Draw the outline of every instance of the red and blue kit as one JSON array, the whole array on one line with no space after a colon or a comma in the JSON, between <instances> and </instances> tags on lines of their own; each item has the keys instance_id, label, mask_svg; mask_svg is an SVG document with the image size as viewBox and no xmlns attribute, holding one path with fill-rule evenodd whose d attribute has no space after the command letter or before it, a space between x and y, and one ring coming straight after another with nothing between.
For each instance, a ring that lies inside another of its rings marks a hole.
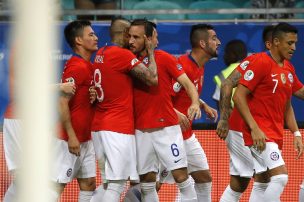
<instances>
[{"instance_id":1,"label":"red and blue kit","mask_svg":"<svg viewBox=\"0 0 304 202\"><path fill-rule=\"evenodd\" d=\"M172 79L176 79L185 72L182 67L178 62L176 58L168 53L164 51L160 50L155 50L155 58L157 66L158 76L158 86L148 86L139 81L134 78L134 95L135 117L135 128L141 130L146 129L157 128L161 128L169 126L177 125L178 121L177 116L174 110L171 98L172 92ZM146 57L139 58L147 67L149 63L147 55Z\"/></svg>"},{"instance_id":2,"label":"red and blue kit","mask_svg":"<svg viewBox=\"0 0 304 202\"><path fill-rule=\"evenodd\" d=\"M187 54L180 56L178 60L179 64L181 64L185 72L189 78L195 86L199 94L201 93L204 79L204 66L199 66L195 61L191 55L192 54ZM172 99L174 108L175 108L182 113L186 115L187 115L187 111L190 106L192 102L187 93L185 89L175 80L173 82L173 87L174 95ZM183 139L185 140L191 137L193 133L191 128L183 132ZM190 122L192 126L192 121L190 121Z\"/></svg>"},{"instance_id":3,"label":"red and blue kit","mask_svg":"<svg viewBox=\"0 0 304 202\"><path fill-rule=\"evenodd\" d=\"M280 149L282 149L283 140L284 116L287 102L291 99L292 94L304 86L297 77L293 66L289 61L285 60L283 66L281 67L274 61L269 52L263 52L248 57L237 67L242 76L239 83L247 87L251 92L247 98L249 108L252 115L260 128L268 138L266 141L277 143ZM249 146L253 145L250 131L247 125L244 128L244 138L245 144Z\"/></svg>"},{"instance_id":4,"label":"red and blue kit","mask_svg":"<svg viewBox=\"0 0 304 202\"><path fill-rule=\"evenodd\" d=\"M80 142L85 142L91 139L91 124L93 117L94 113L94 109L90 102L89 89L93 84L93 71L92 64L84 59L77 55L73 55L67 62L64 68L62 76L62 82L71 82L75 84L76 88L76 92L69 102L69 106L72 125L77 137ZM68 141L68 136L65 130L61 126L61 132L59 138Z\"/></svg>"},{"instance_id":5,"label":"red and blue kit","mask_svg":"<svg viewBox=\"0 0 304 202\"><path fill-rule=\"evenodd\" d=\"M140 62L132 52L115 45L111 45L100 48L96 55L94 63L94 81L98 96L98 103L96 107L95 114L92 126L92 131L103 131L101 130L116 132L124 134L135 134L134 127L133 88L132 79L129 74L130 70L140 63Z\"/></svg>"}]
</instances>

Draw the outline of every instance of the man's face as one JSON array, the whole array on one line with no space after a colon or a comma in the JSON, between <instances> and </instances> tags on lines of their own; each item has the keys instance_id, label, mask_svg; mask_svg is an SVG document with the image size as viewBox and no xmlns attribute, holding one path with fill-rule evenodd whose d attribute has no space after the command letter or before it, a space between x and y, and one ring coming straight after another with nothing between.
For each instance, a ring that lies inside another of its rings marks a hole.
<instances>
[{"instance_id":1,"label":"man's face","mask_svg":"<svg viewBox=\"0 0 304 202\"><path fill-rule=\"evenodd\" d=\"M134 25L136 26L131 26L129 30L129 47L131 51L135 54L138 54L145 50L145 42L144 38L145 32L144 26L140 25Z\"/></svg>"},{"instance_id":2,"label":"man's face","mask_svg":"<svg viewBox=\"0 0 304 202\"><path fill-rule=\"evenodd\" d=\"M83 48L89 51L94 52L98 50L98 38L93 30L91 26L86 26L83 31L83 35L77 39L76 40Z\"/></svg>"},{"instance_id":3,"label":"man's face","mask_svg":"<svg viewBox=\"0 0 304 202\"><path fill-rule=\"evenodd\" d=\"M206 43L205 51L212 57L210 58L217 57L218 55L218 49L221 44L220 40L218 39L215 31L213 30L208 30L208 39Z\"/></svg>"},{"instance_id":4,"label":"man's face","mask_svg":"<svg viewBox=\"0 0 304 202\"><path fill-rule=\"evenodd\" d=\"M285 59L290 60L294 53L296 49L297 35L298 34L292 33L283 33L281 37L279 37L277 45L279 53L280 56Z\"/></svg>"}]
</instances>

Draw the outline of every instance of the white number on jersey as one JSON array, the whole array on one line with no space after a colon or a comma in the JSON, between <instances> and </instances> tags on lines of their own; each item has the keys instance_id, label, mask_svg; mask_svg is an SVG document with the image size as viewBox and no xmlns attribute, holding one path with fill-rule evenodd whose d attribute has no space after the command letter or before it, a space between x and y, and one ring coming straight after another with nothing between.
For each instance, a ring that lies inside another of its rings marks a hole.
<instances>
[{"instance_id":1,"label":"white number on jersey","mask_svg":"<svg viewBox=\"0 0 304 202\"><path fill-rule=\"evenodd\" d=\"M94 79L95 87L97 94L97 100L100 102L102 102L104 98L104 94L103 90L101 86L101 79L102 81L101 73L99 69L96 69L94 72Z\"/></svg>"},{"instance_id":2,"label":"white number on jersey","mask_svg":"<svg viewBox=\"0 0 304 202\"><path fill-rule=\"evenodd\" d=\"M278 79L273 79L271 80L275 82L275 83L272 93L274 94L276 90L278 83Z\"/></svg>"}]
</instances>

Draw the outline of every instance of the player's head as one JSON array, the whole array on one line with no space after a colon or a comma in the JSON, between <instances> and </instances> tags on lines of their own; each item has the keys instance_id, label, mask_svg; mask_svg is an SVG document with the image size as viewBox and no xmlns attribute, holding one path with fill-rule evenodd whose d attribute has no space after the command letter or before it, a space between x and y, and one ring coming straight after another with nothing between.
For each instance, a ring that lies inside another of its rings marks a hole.
<instances>
[{"instance_id":1,"label":"player's head","mask_svg":"<svg viewBox=\"0 0 304 202\"><path fill-rule=\"evenodd\" d=\"M129 41L130 49L133 53L138 54L144 51L145 51L145 41L144 36L148 37L146 38L151 38L155 46L157 46L158 42L157 37L156 24L145 19L134 19L136 20L132 21L131 26L129 30L129 37L130 37ZM153 36L153 32L155 33L154 37L151 36Z\"/></svg>"},{"instance_id":2,"label":"player's head","mask_svg":"<svg viewBox=\"0 0 304 202\"><path fill-rule=\"evenodd\" d=\"M262 35L265 48L265 49L269 50L271 46L272 42L272 36L274 28L274 25L269 25L264 27Z\"/></svg>"},{"instance_id":3,"label":"player's head","mask_svg":"<svg viewBox=\"0 0 304 202\"><path fill-rule=\"evenodd\" d=\"M110 29L110 35L112 42L114 42L118 45L122 47L128 48L128 44L129 38L128 32L130 25L129 19L128 21L127 19L120 17L116 17L112 19Z\"/></svg>"},{"instance_id":4,"label":"player's head","mask_svg":"<svg viewBox=\"0 0 304 202\"><path fill-rule=\"evenodd\" d=\"M297 28L287 23L278 23L274 28L272 36L272 45L271 50L275 51L278 55L281 58L285 59L290 60L293 54L296 49L297 35L298 31Z\"/></svg>"},{"instance_id":5,"label":"player's head","mask_svg":"<svg viewBox=\"0 0 304 202\"><path fill-rule=\"evenodd\" d=\"M201 49L212 58L213 57L217 57L218 53L217 49L221 43L219 39L218 39L215 31L212 25L206 24L197 24L192 26L190 34L190 42L193 50L194 49Z\"/></svg>"},{"instance_id":6,"label":"player's head","mask_svg":"<svg viewBox=\"0 0 304 202\"><path fill-rule=\"evenodd\" d=\"M236 63L242 61L247 55L247 48L245 43L241 40L230 40L225 47L224 57L224 61L227 66L233 63Z\"/></svg>"},{"instance_id":7,"label":"player's head","mask_svg":"<svg viewBox=\"0 0 304 202\"><path fill-rule=\"evenodd\" d=\"M67 25L66 26L64 30L64 34L67 42L71 48L75 51L77 49L82 48L86 50L94 52L98 49L98 38L92 28L91 25L90 21L78 20L71 22Z\"/></svg>"}]
</instances>

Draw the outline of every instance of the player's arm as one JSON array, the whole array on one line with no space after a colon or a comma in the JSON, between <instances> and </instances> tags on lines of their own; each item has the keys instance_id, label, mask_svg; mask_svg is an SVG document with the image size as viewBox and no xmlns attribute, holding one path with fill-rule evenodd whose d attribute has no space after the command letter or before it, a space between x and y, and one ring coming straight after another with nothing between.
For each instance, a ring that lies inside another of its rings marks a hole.
<instances>
[{"instance_id":1,"label":"player's arm","mask_svg":"<svg viewBox=\"0 0 304 202\"><path fill-rule=\"evenodd\" d=\"M200 106L199 98L197 90L194 85L185 73L184 73L177 78L177 82L181 84L184 88L186 91L192 102L189 108L188 109L188 118L191 120L195 119L199 119L201 117L201 113Z\"/></svg>"},{"instance_id":2,"label":"player's arm","mask_svg":"<svg viewBox=\"0 0 304 202\"><path fill-rule=\"evenodd\" d=\"M68 105L70 100L72 96L71 95L63 94L59 97L59 109L60 117L62 124L68 135L68 145L70 153L74 154L78 156L80 155L80 144L76 136L76 134L72 126L70 112L69 105Z\"/></svg>"},{"instance_id":3,"label":"player's arm","mask_svg":"<svg viewBox=\"0 0 304 202\"><path fill-rule=\"evenodd\" d=\"M234 88L236 87L241 77L241 73L236 69L222 82L220 90L219 111L220 111L220 119L218 123L216 131L218 135L221 139L225 139L227 136L229 129L229 125L228 121L230 114L232 110L231 101L233 89Z\"/></svg>"},{"instance_id":4,"label":"player's arm","mask_svg":"<svg viewBox=\"0 0 304 202\"><path fill-rule=\"evenodd\" d=\"M147 38L145 35L145 47L147 51L149 59L149 63L148 68L142 63L139 64L134 67L131 71L131 75L132 75L140 80L146 84L150 86L154 86L158 85L158 79L157 66L155 61L154 52L155 45L152 43L152 39L154 37L155 33L154 31L153 34L152 38L151 38Z\"/></svg>"},{"instance_id":5,"label":"player's arm","mask_svg":"<svg viewBox=\"0 0 304 202\"><path fill-rule=\"evenodd\" d=\"M242 84L238 84L237 88L234 94L233 99L234 103L241 115L243 119L251 130L251 134L253 142L253 146L259 151L261 152L265 149L266 145L265 138L266 140L266 138L265 134L261 131L253 117L248 106L247 100L247 96L251 93L249 89L243 85Z\"/></svg>"},{"instance_id":6,"label":"player's arm","mask_svg":"<svg viewBox=\"0 0 304 202\"><path fill-rule=\"evenodd\" d=\"M285 114L285 123L286 125L289 129L294 135L294 147L295 149L298 153L297 158L299 158L303 153L303 146L301 134L298 127L295 117L293 108L291 104L290 99L287 103Z\"/></svg>"},{"instance_id":7,"label":"player's arm","mask_svg":"<svg viewBox=\"0 0 304 202\"><path fill-rule=\"evenodd\" d=\"M70 94L74 95L76 90L75 84L71 82L67 82L63 83L53 84L51 86L52 90L60 91L62 93L66 94Z\"/></svg>"},{"instance_id":8,"label":"player's arm","mask_svg":"<svg viewBox=\"0 0 304 202\"><path fill-rule=\"evenodd\" d=\"M204 110L208 118L215 122L216 122L216 121L218 117L218 115L217 110L211 107L201 99L199 99L200 104L200 108Z\"/></svg>"},{"instance_id":9,"label":"player's arm","mask_svg":"<svg viewBox=\"0 0 304 202\"><path fill-rule=\"evenodd\" d=\"M176 113L178 117L179 124L181 128L182 131L186 131L186 130L190 129L191 126L189 120L186 115L185 115L176 109L174 107L174 110Z\"/></svg>"},{"instance_id":10,"label":"player's arm","mask_svg":"<svg viewBox=\"0 0 304 202\"><path fill-rule=\"evenodd\" d=\"M299 98L300 99L304 100L304 87L301 88L297 91L294 93L292 94L295 96Z\"/></svg>"}]
</instances>

